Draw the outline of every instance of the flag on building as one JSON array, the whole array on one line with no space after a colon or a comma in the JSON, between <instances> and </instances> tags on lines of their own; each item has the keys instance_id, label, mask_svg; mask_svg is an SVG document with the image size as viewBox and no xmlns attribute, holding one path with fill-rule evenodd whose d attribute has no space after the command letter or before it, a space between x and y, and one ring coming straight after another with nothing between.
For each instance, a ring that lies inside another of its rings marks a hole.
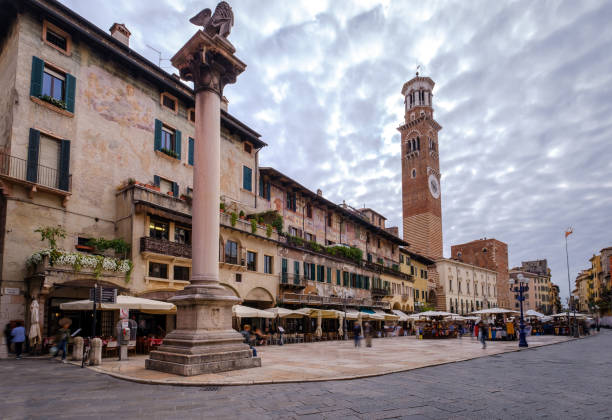
<instances>
[{"instance_id":1,"label":"flag on building","mask_svg":"<svg viewBox=\"0 0 612 420\"><path fill-rule=\"evenodd\" d=\"M570 227L565 231L565 236L566 238L573 233L573 229L574 228Z\"/></svg>"}]
</instances>

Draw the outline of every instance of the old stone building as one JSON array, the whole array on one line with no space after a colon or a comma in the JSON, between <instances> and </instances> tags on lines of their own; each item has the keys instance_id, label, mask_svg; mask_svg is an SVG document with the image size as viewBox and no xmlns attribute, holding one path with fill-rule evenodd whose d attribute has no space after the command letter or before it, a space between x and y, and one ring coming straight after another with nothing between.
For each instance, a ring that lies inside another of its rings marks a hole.
<instances>
[{"instance_id":1,"label":"old stone building","mask_svg":"<svg viewBox=\"0 0 612 420\"><path fill-rule=\"evenodd\" d=\"M451 246L451 257L460 261L495 271L497 274L496 278L497 300L498 305L503 308L512 309L514 306L513 298L511 301L508 283L509 279L508 264L508 244L492 238L485 238L466 243Z\"/></svg>"},{"instance_id":2,"label":"old stone building","mask_svg":"<svg viewBox=\"0 0 612 420\"><path fill-rule=\"evenodd\" d=\"M516 280L521 273L528 281L529 290L525 296L524 309L532 309L547 315L553 314L555 305L555 292L552 286L550 269L547 264L547 260L537 260L522 262L521 267L513 268L509 271L510 278ZM519 303L513 291L510 295L515 297L514 308L519 309Z\"/></svg>"},{"instance_id":3,"label":"old stone building","mask_svg":"<svg viewBox=\"0 0 612 420\"><path fill-rule=\"evenodd\" d=\"M43 334L51 334L63 312L58 307L63 302L87 298L93 284L115 288L122 293L165 300L189 283L191 264L191 199L195 112L193 90L129 47L130 32L125 25L115 23L107 33L54 0L9 1L1 16L0 86L5 93L0 99L0 324L4 326L9 320L29 319L28 309L34 300L38 301ZM414 276L400 271L400 248L409 244L386 229L384 216L373 210L337 205L273 168L259 168L259 151L266 146L260 135L228 112L226 99L221 112L221 177L219 258L221 284L249 305L265 308L276 305L374 308L411 310L415 305L403 297L412 285ZM101 253L90 245L92 240L122 240L131 247L127 253L109 249ZM50 229L60 226L67 235L56 234L56 246L50 252L35 229ZM116 315L110 312L101 314L100 327L103 334L111 334ZM164 330L173 329L173 317L165 317Z\"/></svg>"},{"instance_id":4,"label":"old stone building","mask_svg":"<svg viewBox=\"0 0 612 420\"><path fill-rule=\"evenodd\" d=\"M440 277L440 282L444 290L444 295L446 299L446 310L454 313L465 314L478 310L492 308L498 306L497 287L497 272L493 270L466 263L452 259L440 259L436 261L436 267Z\"/></svg>"}]
</instances>

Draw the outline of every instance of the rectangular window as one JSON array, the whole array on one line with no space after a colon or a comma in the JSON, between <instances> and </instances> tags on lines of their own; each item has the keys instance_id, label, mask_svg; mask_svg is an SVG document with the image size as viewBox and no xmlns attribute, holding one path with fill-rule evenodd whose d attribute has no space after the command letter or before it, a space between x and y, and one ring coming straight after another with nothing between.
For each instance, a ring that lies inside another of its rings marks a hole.
<instances>
[{"instance_id":1,"label":"rectangular window","mask_svg":"<svg viewBox=\"0 0 612 420\"><path fill-rule=\"evenodd\" d=\"M324 266L318 265L317 268L317 281L322 282L324 282L325 281L324 276Z\"/></svg>"},{"instance_id":2,"label":"rectangular window","mask_svg":"<svg viewBox=\"0 0 612 420\"><path fill-rule=\"evenodd\" d=\"M249 251L247 251L247 269L250 271L257 271L257 266L256 262L257 258L257 253Z\"/></svg>"},{"instance_id":3,"label":"rectangular window","mask_svg":"<svg viewBox=\"0 0 612 420\"><path fill-rule=\"evenodd\" d=\"M400 263L402 263L403 265L404 261L404 256L400 254L400 258L398 259L400 259Z\"/></svg>"},{"instance_id":4,"label":"rectangular window","mask_svg":"<svg viewBox=\"0 0 612 420\"><path fill-rule=\"evenodd\" d=\"M243 189L244 189L248 191L252 191L252 169L246 166L243 166Z\"/></svg>"},{"instance_id":5,"label":"rectangular window","mask_svg":"<svg viewBox=\"0 0 612 420\"><path fill-rule=\"evenodd\" d=\"M168 279L168 265L166 264L159 263L153 262L149 262L149 276L151 277Z\"/></svg>"},{"instance_id":6,"label":"rectangular window","mask_svg":"<svg viewBox=\"0 0 612 420\"><path fill-rule=\"evenodd\" d=\"M250 143L246 142L244 144L244 151L249 154L253 153L252 152L252 145Z\"/></svg>"},{"instance_id":7,"label":"rectangular window","mask_svg":"<svg viewBox=\"0 0 612 420\"><path fill-rule=\"evenodd\" d=\"M55 27L51 28L49 24L45 21L45 29L44 38L46 43L50 44L61 51L65 53L69 53L69 36L64 32Z\"/></svg>"},{"instance_id":8,"label":"rectangular window","mask_svg":"<svg viewBox=\"0 0 612 420\"><path fill-rule=\"evenodd\" d=\"M228 240L225 245L225 262L231 264L238 264L238 245L236 242L230 241Z\"/></svg>"},{"instance_id":9,"label":"rectangular window","mask_svg":"<svg viewBox=\"0 0 612 420\"><path fill-rule=\"evenodd\" d=\"M166 126L162 126L161 148L170 151L174 151L175 147L175 130Z\"/></svg>"},{"instance_id":10,"label":"rectangular window","mask_svg":"<svg viewBox=\"0 0 612 420\"><path fill-rule=\"evenodd\" d=\"M272 274L272 264L273 258L272 256L264 255L264 273L268 274Z\"/></svg>"},{"instance_id":11,"label":"rectangular window","mask_svg":"<svg viewBox=\"0 0 612 420\"><path fill-rule=\"evenodd\" d=\"M195 110L193 108L188 110L188 120L191 122L195 123Z\"/></svg>"},{"instance_id":12,"label":"rectangular window","mask_svg":"<svg viewBox=\"0 0 612 420\"><path fill-rule=\"evenodd\" d=\"M327 279L326 277L327 283L331 283L332 275L332 270L329 266L327 269Z\"/></svg>"},{"instance_id":13,"label":"rectangular window","mask_svg":"<svg viewBox=\"0 0 612 420\"><path fill-rule=\"evenodd\" d=\"M288 282L287 269L287 260L286 258L282 258L281 263L281 281L284 285L285 284Z\"/></svg>"},{"instance_id":14,"label":"rectangular window","mask_svg":"<svg viewBox=\"0 0 612 420\"><path fill-rule=\"evenodd\" d=\"M347 272L343 272L343 286L345 287L349 287L349 273Z\"/></svg>"},{"instance_id":15,"label":"rectangular window","mask_svg":"<svg viewBox=\"0 0 612 420\"><path fill-rule=\"evenodd\" d=\"M176 225L175 228L174 241L178 243L187 245L191 245L191 229L183 226Z\"/></svg>"},{"instance_id":16,"label":"rectangular window","mask_svg":"<svg viewBox=\"0 0 612 420\"><path fill-rule=\"evenodd\" d=\"M195 146L193 138L189 137L188 142L188 163L189 165L193 165L194 163L194 146Z\"/></svg>"},{"instance_id":17,"label":"rectangular window","mask_svg":"<svg viewBox=\"0 0 612 420\"><path fill-rule=\"evenodd\" d=\"M189 267L181 266L174 266L174 278L175 280L179 280L188 281L190 278L189 273L190 269Z\"/></svg>"},{"instance_id":18,"label":"rectangular window","mask_svg":"<svg viewBox=\"0 0 612 420\"><path fill-rule=\"evenodd\" d=\"M65 101L65 83L66 79L65 74L45 66L43 73L42 88L42 95L52 98L58 101Z\"/></svg>"},{"instance_id":19,"label":"rectangular window","mask_svg":"<svg viewBox=\"0 0 612 420\"><path fill-rule=\"evenodd\" d=\"M238 282L242 282L242 274L240 273L236 273L235 277L235 281Z\"/></svg>"},{"instance_id":20,"label":"rectangular window","mask_svg":"<svg viewBox=\"0 0 612 420\"><path fill-rule=\"evenodd\" d=\"M309 202L307 205L306 203L306 217L308 218L312 218L312 208Z\"/></svg>"},{"instance_id":21,"label":"rectangular window","mask_svg":"<svg viewBox=\"0 0 612 420\"><path fill-rule=\"evenodd\" d=\"M287 192L286 206L288 210L296 211L297 207L297 202L296 193L292 192Z\"/></svg>"},{"instance_id":22,"label":"rectangular window","mask_svg":"<svg viewBox=\"0 0 612 420\"><path fill-rule=\"evenodd\" d=\"M420 291L422 292L422 299L425 300L425 291L424 290Z\"/></svg>"},{"instance_id":23,"label":"rectangular window","mask_svg":"<svg viewBox=\"0 0 612 420\"><path fill-rule=\"evenodd\" d=\"M310 233L306 233L308 232L304 233L304 239L307 241L311 241L316 242L316 236Z\"/></svg>"},{"instance_id":24,"label":"rectangular window","mask_svg":"<svg viewBox=\"0 0 612 420\"><path fill-rule=\"evenodd\" d=\"M333 217L333 216L332 212L328 212L327 215L327 225L328 227L332 227Z\"/></svg>"},{"instance_id":25,"label":"rectangular window","mask_svg":"<svg viewBox=\"0 0 612 420\"><path fill-rule=\"evenodd\" d=\"M310 264L306 262L303 263L304 267L304 278L306 279L310 279Z\"/></svg>"},{"instance_id":26,"label":"rectangular window","mask_svg":"<svg viewBox=\"0 0 612 420\"><path fill-rule=\"evenodd\" d=\"M169 224L168 222L151 218L149 226L149 237L162 240L169 240Z\"/></svg>"},{"instance_id":27,"label":"rectangular window","mask_svg":"<svg viewBox=\"0 0 612 420\"><path fill-rule=\"evenodd\" d=\"M154 145L154 149L162 152L169 156L173 157L181 161L181 140L182 136L180 131L173 128L156 119L155 122Z\"/></svg>"},{"instance_id":28,"label":"rectangular window","mask_svg":"<svg viewBox=\"0 0 612 420\"><path fill-rule=\"evenodd\" d=\"M162 92L161 95L160 101L163 107L164 107L170 110L175 113L179 112L178 111L178 102L177 98L170 94L166 92Z\"/></svg>"}]
</instances>

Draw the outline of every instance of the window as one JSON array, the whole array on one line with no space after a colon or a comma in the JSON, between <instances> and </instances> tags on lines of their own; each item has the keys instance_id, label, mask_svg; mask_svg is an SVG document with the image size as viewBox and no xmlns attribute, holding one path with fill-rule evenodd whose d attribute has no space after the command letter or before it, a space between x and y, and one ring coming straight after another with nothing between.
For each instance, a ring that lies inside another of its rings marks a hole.
<instances>
[{"instance_id":1,"label":"window","mask_svg":"<svg viewBox=\"0 0 612 420\"><path fill-rule=\"evenodd\" d=\"M341 284L341 271L337 269L336 272L336 284L339 285Z\"/></svg>"},{"instance_id":2,"label":"window","mask_svg":"<svg viewBox=\"0 0 612 420\"><path fill-rule=\"evenodd\" d=\"M332 270L329 266L327 269L327 278L326 276L327 283L331 283L332 277Z\"/></svg>"},{"instance_id":3,"label":"window","mask_svg":"<svg viewBox=\"0 0 612 420\"><path fill-rule=\"evenodd\" d=\"M260 174L259 183L259 193L260 197L264 198L269 201L270 199L270 191L271 185L269 181L264 181Z\"/></svg>"},{"instance_id":4,"label":"window","mask_svg":"<svg viewBox=\"0 0 612 420\"><path fill-rule=\"evenodd\" d=\"M307 241L311 241L316 242L316 236L310 233L306 233L305 231L304 236L305 240Z\"/></svg>"},{"instance_id":5,"label":"window","mask_svg":"<svg viewBox=\"0 0 612 420\"><path fill-rule=\"evenodd\" d=\"M50 97L58 101L64 101L65 97L65 75L46 66L43 72L43 76L42 95Z\"/></svg>"},{"instance_id":6,"label":"window","mask_svg":"<svg viewBox=\"0 0 612 420\"><path fill-rule=\"evenodd\" d=\"M151 218L149 228L149 237L162 240L169 240L169 223L165 221L158 220Z\"/></svg>"},{"instance_id":7,"label":"window","mask_svg":"<svg viewBox=\"0 0 612 420\"><path fill-rule=\"evenodd\" d=\"M27 158L27 165L23 169L25 173L25 178L27 181L62 190L69 191L69 186L70 140L61 140L42 135L38 130L30 128L29 135Z\"/></svg>"},{"instance_id":8,"label":"window","mask_svg":"<svg viewBox=\"0 0 612 420\"><path fill-rule=\"evenodd\" d=\"M312 208L310 203L309 203L307 204L306 205L306 217L308 218L312 218Z\"/></svg>"},{"instance_id":9,"label":"window","mask_svg":"<svg viewBox=\"0 0 612 420\"><path fill-rule=\"evenodd\" d=\"M377 239L377 247L380 248L381 248L381 243L380 239Z\"/></svg>"},{"instance_id":10,"label":"window","mask_svg":"<svg viewBox=\"0 0 612 420\"><path fill-rule=\"evenodd\" d=\"M191 108L187 111L188 116L188 120L193 123L195 123L195 109Z\"/></svg>"},{"instance_id":11,"label":"window","mask_svg":"<svg viewBox=\"0 0 612 420\"><path fill-rule=\"evenodd\" d=\"M188 164L190 165L194 165L194 149L195 145L194 140L193 138L189 137L188 142Z\"/></svg>"},{"instance_id":12,"label":"window","mask_svg":"<svg viewBox=\"0 0 612 420\"><path fill-rule=\"evenodd\" d=\"M161 121L156 119L155 122L154 150L163 152L164 153L181 161L181 132L165 124Z\"/></svg>"},{"instance_id":13,"label":"window","mask_svg":"<svg viewBox=\"0 0 612 420\"><path fill-rule=\"evenodd\" d=\"M243 166L243 189L244 189L248 191L252 191L252 169L246 166Z\"/></svg>"},{"instance_id":14,"label":"window","mask_svg":"<svg viewBox=\"0 0 612 420\"><path fill-rule=\"evenodd\" d=\"M249 154L251 154L252 150L252 145L250 143L246 142L245 141L243 148L244 146L244 151Z\"/></svg>"},{"instance_id":15,"label":"window","mask_svg":"<svg viewBox=\"0 0 612 420\"><path fill-rule=\"evenodd\" d=\"M294 211L296 211L297 207L297 203L296 194L295 192L287 192L287 196L286 205L287 209Z\"/></svg>"},{"instance_id":16,"label":"window","mask_svg":"<svg viewBox=\"0 0 612 420\"><path fill-rule=\"evenodd\" d=\"M345 287L349 287L349 273L347 272L343 272L343 286Z\"/></svg>"},{"instance_id":17,"label":"window","mask_svg":"<svg viewBox=\"0 0 612 420\"><path fill-rule=\"evenodd\" d=\"M328 212L327 215L326 220L327 218L327 225L328 227L332 227L333 218L333 214L330 212Z\"/></svg>"},{"instance_id":18,"label":"window","mask_svg":"<svg viewBox=\"0 0 612 420\"><path fill-rule=\"evenodd\" d=\"M190 271L189 267L181 266L174 266L174 278L175 280L179 280L188 281L189 279L189 271Z\"/></svg>"},{"instance_id":19,"label":"window","mask_svg":"<svg viewBox=\"0 0 612 420\"><path fill-rule=\"evenodd\" d=\"M420 291L422 292L422 299L425 300L425 291L424 290Z\"/></svg>"},{"instance_id":20,"label":"window","mask_svg":"<svg viewBox=\"0 0 612 420\"><path fill-rule=\"evenodd\" d=\"M159 263L153 262L149 262L149 276L152 277L168 279L168 265L166 264Z\"/></svg>"},{"instance_id":21,"label":"window","mask_svg":"<svg viewBox=\"0 0 612 420\"><path fill-rule=\"evenodd\" d=\"M247 269L250 271L257 271L257 266L256 262L257 258L257 253L249 251L247 251Z\"/></svg>"},{"instance_id":22,"label":"window","mask_svg":"<svg viewBox=\"0 0 612 420\"><path fill-rule=\"evenodd\" d=\"M318 265L317 268L317 278L316 280L320 282L324 282L325 281L324 276L324 266Z\"/></svg>"},{"instance_id":23,"label":"window","mask_svg":"<svg viewBox=\"0 0 612 420\"><path fill-rule=\"evenodd\" d=\"M272 256L264 255L264 273L268 274L272 274L272 266L273 258Z\"/></svg>"},{"instance_id":24,"label":"window","mask_svg":"<svg viewBox=\"0 0 612 420\"><path fill-rule=\"evenodd\" d=\"M236 273L235 277L235 281L238 282L242 282L242 274L240 273Z\"/></svg>"},{"instance_id":25,"label":"window","mask_svg":"<svg viewBox=\"0 0 612 420\"><path fill-rule=\"evenodd\" d=\"M416 169L412 169L411 177L414 178L416 178Z\"/></svg>"},{"instance_id":26,"label":"window","mask_svg":"<svg viewBox=\"0 0 612 420\"><path fill-rule=\"evenodd\" d=\"M178 111L178 102L177 98L170 94L164 91L161 95L160 99L161 105L175 113L179 112Z\"/></svg>"},{"instance_id":27,"label":"window","mask_svg":"<svg viewBox=\"0 0 612 420\"><path fill-rule=\"evenodd\" d=\"M71 39L70 35L64 31L44 20L43 25L43 41L48 45L61 52L70 56Z\"/></svg>"},{"instance_id":28,"label":"window","mask_svg":"<svg viewBox=\"0 0 612 420\"><path fill-rule=\"evenodd\" d=\"M400 263L402 263L403 265L404 261L404 256L400 254L399 260L400 258Z\"/></svg>"},{"instance_id":29,"label":"window","mask_svg":"<svg viewBox=\"0 0 612 420\"><path fill-rule=\"evenodd\" d=\"M225 262L231 264L238 264L238 258L237 260L238 250L238 244L235 242L227 240L225 247Z\"/></svg>"},{"instance_id":30,"label":"window","mask_svg":"<svg viewBox=\"0 0 612 420\"><path fill-rule=\"evenodd\" d=\"M182 226L176 225L175 228L174 237L174 241L181 244L191 245L191 229Z\"/></svg>"}]
</instances>

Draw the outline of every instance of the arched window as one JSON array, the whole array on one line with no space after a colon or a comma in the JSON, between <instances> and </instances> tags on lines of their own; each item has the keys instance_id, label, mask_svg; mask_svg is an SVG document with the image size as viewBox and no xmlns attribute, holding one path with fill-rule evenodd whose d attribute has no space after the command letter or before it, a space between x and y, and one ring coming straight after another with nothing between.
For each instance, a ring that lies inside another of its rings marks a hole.
<instances>
[{"instance_id":1,"label":"arched window","mask_svg":"<svg viewBox=\"0 0 612 420\"><path fill-rule=\"evenodd\" d=\"M414 167L412 170L412 175L411 173L412 178L416 178L416 170Z\"/></svg>"}]
</instances>

